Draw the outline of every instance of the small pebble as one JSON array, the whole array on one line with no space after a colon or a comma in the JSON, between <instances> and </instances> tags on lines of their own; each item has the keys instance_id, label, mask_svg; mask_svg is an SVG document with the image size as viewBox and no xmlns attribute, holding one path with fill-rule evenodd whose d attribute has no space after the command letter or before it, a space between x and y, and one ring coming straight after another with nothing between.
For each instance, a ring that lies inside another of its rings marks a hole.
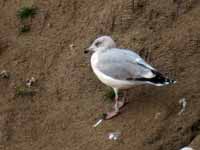
<instances>
[{"instance_id":1,"label":"small pebble","mask_svg":"<svg viewBox=\"0 0 200 150\"><path fill-rule=\"evenodd\" d=\"M156 113L154 118L157 119L160 117L161 113L159 112L157 113Z\"/></svg>"},{"instance_id":2,"label":"small pebble","mask_svg":"<svg viewBox=\"0 0 200 150\"><path fill-rule=\"evenodd\" d=\"M53 27L52 26L52 24L48 23L47 26L49 28Z\"/></svg>"},{"instance_id":3,"label":"small pebble","mask_svg":"<svg viewBox=\"0 0 200 150\"><path fill-rule=\"evenodd\" d=\"M34 84L33 83L37 82L35 81L37 80L33 77L32 76L30 80L29 78L26 82L26 84L29 88L30 87Z\"/></svg>"},{"instance_id":4,"label":"small pebble","mask_svg":"<svg viewBox=\"0 0 200 150\"><path fill-rule=\"evenodd\" d=\"M185 113L187 102L185 96L183 99L182 97L179 101L179 103L182 107L178 114L179 115L181 115L184 111Z\"/></svg>"},{"instance_id":5,"label":"small pebble","mask_svg":"<svg viewBox=\"0 0 200 150\"><path fill-rule=\"evenodd\" d=\"M75 46L74 44L70 44L69 46L71 50L76 47Z\"/></svg>"},{"instance_id":6,"label":"small pebble","mask_svg":"<svg viewBox=\"0 0 200 150\"><path fill-rule=\"evenodd\" d=\"M7 78L8 80L9 76L9 73L5 70L4 70L0 72L0 77L3 78Z\"/></svg>"}]
</instances>

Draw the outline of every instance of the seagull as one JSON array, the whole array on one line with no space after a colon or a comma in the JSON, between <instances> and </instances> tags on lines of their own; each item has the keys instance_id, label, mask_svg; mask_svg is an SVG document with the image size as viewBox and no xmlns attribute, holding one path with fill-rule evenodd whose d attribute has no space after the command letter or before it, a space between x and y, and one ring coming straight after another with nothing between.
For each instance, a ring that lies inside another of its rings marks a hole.
<instances>
[{"instance_id":1,"label":"seagull","mask_svg":"<svg viewBox=\"0 0 200 150\"><path fill-rule=\"evenodd\" d=\"M112 111L108 112L103 115L103 119L107 120L112 118L118 115L121 109L128 101L124 98L121 100L119 100L119 90L123 90L131 88L136 85L148 84L156 86L162 86L176 83L176 81L165 77L153 67L144 61L138 54L131 50L125 49L117 48L114 40L109 36L101 36L94 41L89 48L87 48L83 53L89 53L89 52L93 53L91 57L91 66L94 73L101 82L110 87L114 90L115 96L115 103Z\"/></svg>"}]
</instances>

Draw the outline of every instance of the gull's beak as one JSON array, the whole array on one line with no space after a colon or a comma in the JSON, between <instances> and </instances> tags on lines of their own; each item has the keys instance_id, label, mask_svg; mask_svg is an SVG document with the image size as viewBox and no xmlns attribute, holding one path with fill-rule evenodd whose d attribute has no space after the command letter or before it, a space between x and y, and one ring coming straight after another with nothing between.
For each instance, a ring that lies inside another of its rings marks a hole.
<instances>
[{"instance_id":1,"label":"gull's beak","mask_svg":"<svg viewBox=\"0 0 200 150\"><path fill-rule=\"evenodd\" d=\"M94 51L92 47L90 46L91 47L87 48L86 49L84 52L85 54L90 53Z\"/></svg>"},{"instance_id":2,"label":"gull's beak","mask_svg":"<svg viewBox=\"0 0 200 150\"><path fill-rule=\"evenodd\" d=\"M87 49L83 52L86 54L89 53L89 49Z\"/></svg>"}]
</instances>

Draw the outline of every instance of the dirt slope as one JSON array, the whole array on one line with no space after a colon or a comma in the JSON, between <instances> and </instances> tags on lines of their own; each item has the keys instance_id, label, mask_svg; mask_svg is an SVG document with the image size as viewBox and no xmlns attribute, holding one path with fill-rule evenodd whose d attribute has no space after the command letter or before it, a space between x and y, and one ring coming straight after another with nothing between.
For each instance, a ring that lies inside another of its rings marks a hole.
<instances>
[{"instance_id":1,"label":"dirt slope","mask_svg":"<svg viewBox=\"0 0 200 150\"><path fill-rule=\"evenodd\" d=\"M0 149L5 150L90 150L125 150L129 149L138 150L177 150L182 147L190 144L196 148L200 146L198 134L200 133L200 102L199 98L200 84L200 4L199 0L83 0L32 0L28 1L22 0L0 0L0 71L4 69L10 71L10 79L0 79ZM105 122L96 129L92 128L95 118L110 108L112 104L107 101L103 101L105 92L107 88L99 82L90 69L89 57L82 53L98 35L112 35L119 47L134 49L150 63L163 73L177 79L177 85L165 87L140 86L129 91L130 104L126 107L121 115L112 120ZM21 6L35 6L39 9L37 15L25 23L31 24L31 32L19 34L20 21L16 16L16 12ZM36 92L35 96L16 96L16 87L22 85L26 79L34 76L38 81L33 87ZM122 132L120 141L109 141L106 136L108 132L118 130ZM177 115L180 110L179 99L185 97L187 101L187 110L181 115ZM69 46L73 44L73 49Z\"/></svg>"}]
</instances>

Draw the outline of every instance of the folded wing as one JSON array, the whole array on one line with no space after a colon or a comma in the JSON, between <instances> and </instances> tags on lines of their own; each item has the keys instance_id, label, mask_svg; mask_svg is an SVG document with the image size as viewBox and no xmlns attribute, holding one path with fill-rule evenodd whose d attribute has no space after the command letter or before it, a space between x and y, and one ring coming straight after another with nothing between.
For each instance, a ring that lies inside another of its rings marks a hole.
<instances>
[{"instance_id":1,"label":"folded wing","mask_svg":"<svg viewBox=\"0 0 200 150\"><path fill-rule=\"evenodd\" d=\"M148 64L137 54L129 50L122 49L118 49L114 48L116 49L110 49L99 53L98 57L98 61L96 65L97 69L106 75L116 79L123 80L132 80L140 78L152 78L156 75L152 72L152 70L156 70Z\"/></svg>"}]
</instances>

